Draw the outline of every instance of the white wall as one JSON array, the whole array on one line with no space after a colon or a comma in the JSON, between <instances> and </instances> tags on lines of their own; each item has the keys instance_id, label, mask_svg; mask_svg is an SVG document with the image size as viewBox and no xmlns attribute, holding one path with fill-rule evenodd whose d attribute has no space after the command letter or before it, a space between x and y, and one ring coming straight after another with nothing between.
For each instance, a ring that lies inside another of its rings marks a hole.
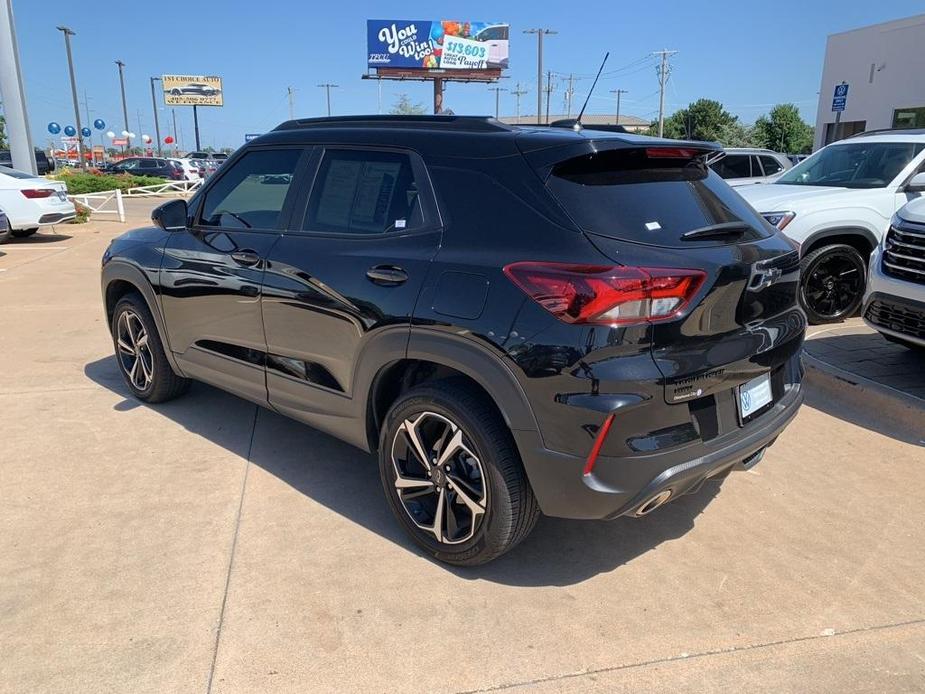
<instances>
[{"instance_id":1,"label":"white wall","mask_svg":"<svg viewBox=\"0 0 925 694\"><path fill-rule=\"evenodd\" d=\"M866 130L891 128L894 109L909 107L925 107L925 14L913 17L832 35L828 37L817 112L814 149L821 147L824 140L826 123L834 122L835 114L831 110L834 87L844 81L849 83L847 106L841 117L841 122L867 120ZM875 66L871 82L871 63Z\"/></svg>"}]
</instances>

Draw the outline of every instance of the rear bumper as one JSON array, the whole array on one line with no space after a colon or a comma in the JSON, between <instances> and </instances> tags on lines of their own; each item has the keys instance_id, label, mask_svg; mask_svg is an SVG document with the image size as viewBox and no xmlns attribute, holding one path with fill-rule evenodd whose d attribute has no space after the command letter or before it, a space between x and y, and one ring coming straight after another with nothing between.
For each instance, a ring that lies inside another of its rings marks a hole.
<instances>
[{"instance_id":1,"label":"rear bumper","mask_svg":"<svg viewBox=\"0 0 925 694\"><path fill-rule=\"evenodd\" d=\"M667 491L672 499L696 488L704 480L736 468L744 469L757 462L763 450L771 444L796 415L804 397L801 382L792 383L771 409L744 427L708 442L700 442L653 454L628 457L599 457L591 475L583 475L584 458L546 450L537 431L513 431L528 475L542 511L549 516L580 519L609 519L624 515L633 515L652 498ZM619 428L619 411L613 425Z\"/></svg>"}]
</instances>

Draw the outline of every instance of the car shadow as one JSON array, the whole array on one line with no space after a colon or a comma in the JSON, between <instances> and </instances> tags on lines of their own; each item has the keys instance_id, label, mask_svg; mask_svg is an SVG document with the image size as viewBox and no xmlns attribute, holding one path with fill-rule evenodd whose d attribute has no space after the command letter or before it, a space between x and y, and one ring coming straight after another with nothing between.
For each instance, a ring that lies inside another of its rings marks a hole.
<instances>
[{"instance_id":1,"label":"car shadow","mask_svg":"<svg viewBox=\"0 0 925 694\"><path fill-rule=\"evenodd\" d=\"M10 239L10 242L18 245L38 245L46 243L65 241L69 240L74 237L70 235L64 234L58 232L46 233L41 231L24 238L18 238L14 237Z\"/></svg>"},{"instance_id":2,"label":"car shadow","mask_svg":"<svg viewBox=\"0 0 925 694\"><path fill-rule=\"evenodd\" d=\"M83 371L90 380L125 398L113 407L120 412L138 407L150 407L189 431L215 443L263 468L302 494L397 545L426 558L466 580L485 580L513 586L568 586L614 570L667 541L681 537L694 527L696 518L719 492L719 482L708 482L696 493L682 497L642 519L623 518L611 521L575 521L542 517L529 537L512 551L484 567L456 568L437 562L417 548L390 514L381 485L375 457L300 423L258 406L255 422L259 429L251 444L249 437L230 436L226 428L215 426L216 415L242 405L243 400L207 385L195 382L188 395L173 402L151 406L134 399L122 380L114 356L88 363ZM311 451L312 461L307 461L304 451Z\"/></svg>"}]
</instances>

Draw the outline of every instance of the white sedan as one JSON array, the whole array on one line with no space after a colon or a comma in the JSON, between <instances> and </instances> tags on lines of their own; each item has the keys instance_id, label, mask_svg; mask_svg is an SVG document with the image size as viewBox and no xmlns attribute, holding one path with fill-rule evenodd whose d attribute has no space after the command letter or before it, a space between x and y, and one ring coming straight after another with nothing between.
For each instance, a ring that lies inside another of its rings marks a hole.
<instances>
[{"instance_id":1,"label":"white sedan","mask_svg":"<svg viewBox=\"0 0 925 694\"><path fill-rule=\"evenodd\" d=\"M68 198L65 184L7 167L0 166L0 207L8 217L8 225L13 237L24 237L35 233L40 226L50 225L75 219L77 209Z\"/></svg>"}]
</instances>

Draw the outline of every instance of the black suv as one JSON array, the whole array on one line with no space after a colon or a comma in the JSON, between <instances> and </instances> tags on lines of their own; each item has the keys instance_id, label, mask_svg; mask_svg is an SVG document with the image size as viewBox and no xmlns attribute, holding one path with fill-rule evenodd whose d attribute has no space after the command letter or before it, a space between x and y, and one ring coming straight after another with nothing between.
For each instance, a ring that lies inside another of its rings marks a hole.
<instances>
[{"instance_id":1,"label":"black suv","mask_svg":"<svg viewBox=\"0 0 925 694\"><path fill-rule=\"evenodd\" d=\"M185 173L179 163L164 158L144 157L125 158L109 167L108 172L116 174L123 173L128 173L140 176L158 177L173 180L185 180Z\"/></svg>"},{"instance_id":2,"label":"black suv","mask_svg":"<svg viewBox=\"0 0 925 694\"><path fill-rule=\"evenodd\" d=\"M191 379L206 381L377 454L384 491L397 520L426 552L454 564L483 564L527 536L540 514L589 520L641 515L736 468L752 466L795 415L802 400L800 360L806 318L796 304L799 258L794 248L706 166L719 147L571 127L512 127L488 118L437 116L291 120L241 148L190 201L168 201L151 214L155 227L134 230L113 241L103 257L102 288L119 367L130 390L144 402L162 402L184 393Z\"/></svg>"}]
</instances>

